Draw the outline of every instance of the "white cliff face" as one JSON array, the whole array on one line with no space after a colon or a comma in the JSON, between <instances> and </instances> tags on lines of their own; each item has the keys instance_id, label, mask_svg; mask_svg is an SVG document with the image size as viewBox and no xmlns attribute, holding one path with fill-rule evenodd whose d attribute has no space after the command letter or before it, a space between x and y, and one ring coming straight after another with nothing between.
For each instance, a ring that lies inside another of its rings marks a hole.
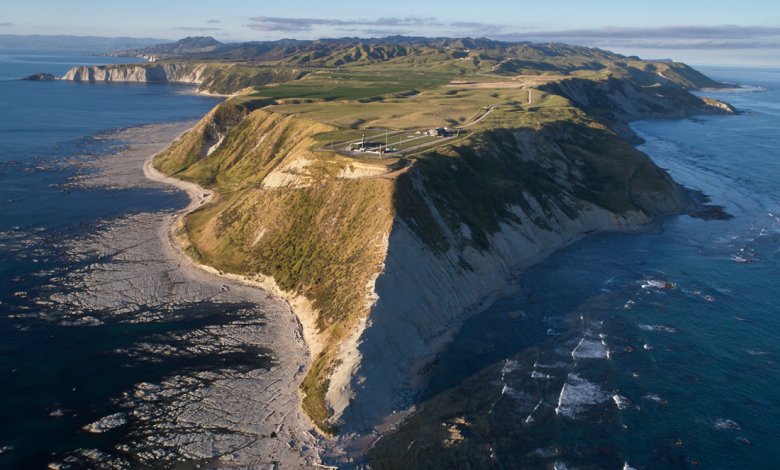
<instances>
[{"instance_id":1,"label":"white cliff face","mask_svg":"<svg viewBox=\"0 0 780 470\"><path fill-rule=\"evenodd\" d=\"M414 393L424 382L425 369L452 339L462 323L470 315L484 309L491 300L511 286L519 271L543 259L553 252L594 231L620 231L635 230L654 221L651 217L639 212L633 212L617 215L593 204L578 203L578 217L572 219L557 208L547 212L527 194L533 214L527 214L517 207L512 210L523 222L502 224L501 230L491 236L489 251L479 251L469 246L461 250L450 249L449 253L437 254L421 241L407 224L397 218L389 238L388 250L384 269L376 281L375 292L377 299L367 319L342 346L326 398L336 420L341 420L347 432L366 432L394 411L406 408L412 403ZM542 217L549 222L550 228L541 228L533 222L533 216ZM461 255L472 269L464 268L460 261ZM449 233L448 238L469 235Z\"/></svg>"},{"instance_id":2,"label":"white cliff face","mask_svg":"<svg viewBox=\"0 0 780 470\"><path fill-rule=\"evenodd\" d=\"M62 80L94 82L139 82L143 83L152 82L168 82L198 84L203 83L203 76L206 66L202 65L180 64L140 64L136 65L83 66L74 67L63 76Z\"/></svg>"}]
</instances>

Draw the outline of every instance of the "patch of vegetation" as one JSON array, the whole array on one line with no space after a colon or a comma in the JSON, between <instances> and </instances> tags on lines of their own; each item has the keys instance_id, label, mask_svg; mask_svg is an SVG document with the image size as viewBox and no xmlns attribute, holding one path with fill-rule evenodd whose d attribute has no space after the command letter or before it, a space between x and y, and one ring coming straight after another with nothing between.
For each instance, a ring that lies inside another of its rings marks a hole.
<instances>
[{"instance_id":1,"label":"patch of vegetation","mask_svg":"<svg viewBox=\"0 0 780 470\"><path fill-rule=\"evenodd\" d=\"M215 93L230 94L249 87L258 87L276 83L283 83L298 80L307 75L308 71L291 68L269 67L238 65L232 65L213 68L213 72L205 76L201 88L208 90Z\"/></svg>"},{"instance_id":2,"label":"patch of vegetation","mask_svg":"<svg viewBox=\"0 0 780 470\"><path fill-rule=\"evenodd\" d=\"M272 86L258 87L255 95L276 100L303 99L310 99L326 101L355 101L374 102L384 100L386 96L393 98L395 93L404 96L411 96L419 90L431 89L440 85L446 81L447 77L439 74L402 74L386 71L371 73L363 72L359 73L332 71L325 71L309 75L305 79Z\"/></svg>"}]
</instances>

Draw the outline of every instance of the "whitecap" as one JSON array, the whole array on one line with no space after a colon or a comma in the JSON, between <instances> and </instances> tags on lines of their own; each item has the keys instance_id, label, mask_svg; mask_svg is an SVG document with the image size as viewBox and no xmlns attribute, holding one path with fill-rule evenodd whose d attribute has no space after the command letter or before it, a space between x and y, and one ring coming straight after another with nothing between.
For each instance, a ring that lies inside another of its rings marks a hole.
<instances>
[{"instance_id":1,"label":"whitecap","mask_svg":"<svg viewBox=\"0 0 780 470\"><path fill-rule=\"evenodd\" d=\"M668 402L667 401L656 394L649 393L643 397L644 399L652 401L659 404L665 404Z\"/></svg>"},{"instance_id":2,"label":"whitecap","mask_svg":"<svg viewBox=\"0 0 780 470\"><path fill-rule=\"evenodd\" d=\"M528 424L532 423L534 420L533 415L539 408L543 403L543 400L540 400L537 404L525 419L525 423Z\"/></svg>"},{"instance_id":3,"label":"whitecap","mask_svg":"<svg viewBox=\"0 0 780 470\"><path fill-rule=\"evenodd\" d=\"M748 355L755 356L767 356L771 353L764 351L757 350L749 349L745 351Z\"/></svg>"},{"instance_id":4,"label":"whitecap","mask_svg":"<svg viewBox=\"0 0 780 470\"><path fill-rule=\"evenodd\" d=\"M643 324L639 324L638 327L643 330L647 331L658 332L674 333L677 331L674 327L667 325L657 325Z\"/></svg>"},{"instance_id":5,"label":"whitecap","mask_svg":"<svg viewBox=\"0 0 780 470\"><path fill-rule=\"evenodd\" d=\"M546 374L536 371L531 372L531 378L536 379L549 379L554 378L550 375Z\"/></svg>"},{"instance_id":6,"label":"whitecap","mask_svg":"<svg viewBox=\"0 0 780 470\"><path fill-rule=\"evenodd\" d=\"M598 385L587 380L574 373L569 373L560 393L557 406L555 410L556 414L564 416L573 419L588 406L602 403L609 399L609 395Z\"/></svg>"},{"instance_id":7,"label":"whitecap","mask_svg":"<svg viewBox=\"0 0 780 470\"><path fill-rule=\"evenodd\" d=\"M518 369L520 367L519 366L518 362L513 360L507 359L501 371L502 377L502 379L505 374L510 373Z\"/></svg>"},{"instance_id":8,"label":"whitecap","mask_svg":"<svg viewBox=\"0 0 780 470\"><path fill-rule=\"evenodd\" d=\"M558 361L550 364L547 364L536 362L533 364L534 369L541 368L561 368L569 366L570 364L563 362Z\"/></svg>"},{"instance_id":9,"label":"whitecap","mask_svg":"<svg viewBox=\"0 0 780 470\"><path fill-rule=\"evenodd\" d=\"M646 279L641 285L642 289L658 289L669 290L674 289L678 286L676 284L670 281L664 281L652 279Z\"/></svg>"},{"instance_id":10,"label":"whitecap","mask_svg":"<svg viewBox=\"0 0 780 470\"><path fill-rule=\"evenodd\" d=\"M613 394L612 397L613 400L618 409L622 410L628 407L630 403L628 399L618 394Z\"/></svg>"},{"instance_id":11,"label":"whitecap","mask_svg":"<svg viewBox=\"0 0 780 470\"><path fill-rule=\"evenodd\" d=\"M571 355L574 360L585 359L609 359L609 349L604 341L597 341L592 339L582 338L576 347L572 350Z\"/></svg>"},{"instance_id":12,"label":"whitecap","mask_svg":"<svg viewBox=\"0 0 780 470\"><path fill-rule=\"evenodd\" d=\"M714 425L717 429L722 430L739 430L740 428L739 424L732 420L727 418L720 418L715 421Z\"/></svg>"}]
</instances>

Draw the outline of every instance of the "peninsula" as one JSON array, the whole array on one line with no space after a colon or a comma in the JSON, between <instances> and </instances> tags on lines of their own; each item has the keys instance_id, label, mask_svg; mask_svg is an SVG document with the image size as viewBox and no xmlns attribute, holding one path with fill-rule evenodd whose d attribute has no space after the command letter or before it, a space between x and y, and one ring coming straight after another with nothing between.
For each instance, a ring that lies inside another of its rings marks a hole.
<instances>
[{"instance_id":1,"label":"peninsula","mask_svg":"<svg viewBox=\"0 0 780 470\"><path fill-rule=\"evenodd\" d=\"M691 90L724 87L682 63L645 61L596 49L557 44L508 43L484 39L437 39L395 37L369 40L351 39L223 44L210 38L195 38L120 54L148 59L146 64L75 67L62 78L75 81L176 82L196 84L200 91L230 96L152 161L155 170L213 191L213 197L183 218L174 232L183 250L197 263L288 298L302 324L312 361L300 386L305 414L326 434L363 434L382 425L389 415L410 408L436 357L466 319L510 287L520 271L567 244L595 231L632 231L654 223L665 215L693 210L692 198L633 144L639 140L627 124L633 120L735 112L728 104L692 95Z\"/></svg>"}]
</instances>

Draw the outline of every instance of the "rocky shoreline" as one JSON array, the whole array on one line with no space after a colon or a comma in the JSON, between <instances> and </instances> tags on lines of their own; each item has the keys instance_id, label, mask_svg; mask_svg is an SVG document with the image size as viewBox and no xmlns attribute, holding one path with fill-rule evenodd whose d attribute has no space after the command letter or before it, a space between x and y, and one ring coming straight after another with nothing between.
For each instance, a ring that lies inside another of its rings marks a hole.
<instances>
[{"instance_id":1,"label":"rocky shoreline","mask_svg":"<svg viewBox=\"0 0 780 470\"><path fill-rule=\"evenodd\" d=\"M203 358L224 358L216 368L178 370L158 381L141 382L113 399L117 409L100 420L83 424L86 432L99 433L119 429L126 434L115 454L95 449L78 449L52 465L120 466L135 465L167 466L181 461L260 468L309 468L320 463L319 438L302 412L298 387L310 360L300 326L288 304L266 292L230 279L220 278L195 266L180 250L172 237L172 228L179 218L208 200L210 193L184 182L143 171L151 156L167 146L193 123L189 122L128 128L106 137L127 143L116 155L102 156L87 162L72 183L82 187L107 189L175 187L188 193L191 204L178 211L143 212L110 220L83 238L66 242L68 256L84 264L61 278L60 286L48 301L63 312L60 323L77 325L89 320L96 326L107 320L134 324L167 321L206 309L219 313L221 321L187 330L158 334L123 350L112 351L140 364L151 364L178 359L193 361Z\"/></svg>"}]
</instances>

